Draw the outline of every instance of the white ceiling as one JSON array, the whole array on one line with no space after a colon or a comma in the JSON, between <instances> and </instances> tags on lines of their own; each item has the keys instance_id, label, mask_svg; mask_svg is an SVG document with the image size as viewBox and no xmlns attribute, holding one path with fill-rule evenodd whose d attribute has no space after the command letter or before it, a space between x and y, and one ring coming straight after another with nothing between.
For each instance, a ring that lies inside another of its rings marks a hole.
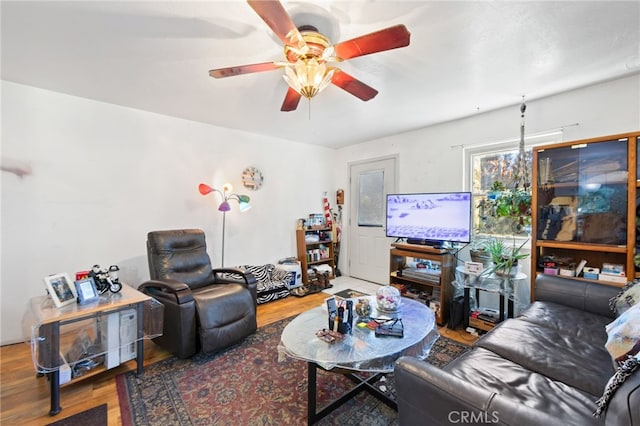
<instances>
[{"instance_id":1,"label":"white ceiling","mask_svg":"<svg viewBox=\"0 0 640 426\"><path fill-rule=\"evenodd\" d=\"M520 103L523 94L530 100L598 82L640 72L640 2L585 1L579 2L556 1L534 2L497 1L453 2L371 0L361 1L281 1L297 25L313 24L335 43L401 23L412 33L410 46L341 62L340 68L380 91L377 97L366 103L332 85L308 103L303 99L295 112L279 112L287 87L279 70L219 79L208 77L209 69L262 62L283 60L283 47L264 22L245 1L140 1L136 2L90 1L67 2L1 1L2 79L96 100L299 142L340 147Z\"/></svg>"}]
</instances>

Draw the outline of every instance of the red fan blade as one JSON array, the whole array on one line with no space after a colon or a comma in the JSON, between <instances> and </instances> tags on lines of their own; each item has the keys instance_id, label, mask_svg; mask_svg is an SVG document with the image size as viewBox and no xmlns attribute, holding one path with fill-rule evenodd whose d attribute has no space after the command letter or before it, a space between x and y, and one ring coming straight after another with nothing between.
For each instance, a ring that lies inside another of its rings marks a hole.
<instances>
[{"instance_id":1,"label":"red fan blade","mask_svg":"<svg viewBox=\"0 0 640 426\"><path fill-rule=\"evenodd\" d=\"M274 70L280 67L280 66L273 62L266 62L264 63L254 64L231 67L216 69L209 71L210 76L216 78L221 78L234 76L258 72Z\"/></svg>"},{"instance_id":2,"label":"red fan blade","mask_svg":"<svg viewBox=\"0 0 640 426\"><path fill-rule=\"evenodd\" d=\"M297 107L301 98L301 96L297 91L290 87L289 87L283 103L281 109L282 112L292 111L296 110Z\"/></svg>"},{"instance_id":3,"label":"red fan blade","mask_svg":"<svg viewBox=\"0 0 640 426\"><path fill-rule=\"evenodd\" d=\"M332 79L332 83L364 101L367 101L375 97L378 93L378 91L340 70L334 74Z\"/></svg>"},{"instance_id":4,"label":"red fan blade","mask_svg":"<svg viewBox=\"0 0 640 426\"><path fill-rule=\"evenodd\" d=\"M348 59L374 53L393 49L408 46L410 42L410 34L404 24L395 26L339 43L334 46L336 56L343 59Z\"/></svg>"},{"instance_id":5,"label":"red fan blade","mask_svg":"<svg viewBox=\"0 0 640 426\"><path fill-rule=\"evenodd\" d=\"M276 0L248 0L248 3L285 45L300 48L304 47L306 43L303 39L300 33L290 16L280 2Z\"/></svg>"}]
</instances>

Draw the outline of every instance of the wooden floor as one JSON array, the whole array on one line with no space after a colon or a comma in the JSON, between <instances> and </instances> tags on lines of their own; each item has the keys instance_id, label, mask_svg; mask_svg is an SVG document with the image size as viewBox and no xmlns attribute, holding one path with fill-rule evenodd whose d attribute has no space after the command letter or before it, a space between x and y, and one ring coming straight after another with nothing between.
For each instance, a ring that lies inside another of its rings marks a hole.
<instances>
[{"instance_id":1,"label":"wooden floor","mask_svg":"<svg viewBox=\"0 0 640 426\"><path fill-rule=\"evenodd\" d=\"M132 361L93 377L61 387L61 401L62 411L54 417L49 415L50 404L48 383L46 377L36 377L29 344L23 343L0 347L0 425L45 425L102 404L108 403L108 425L121 425L120 409L116 389L115 377L127 371L136 370L136 362ZM320 305L328 295L323 292L300 298L292 296L277 301L264 304L258 306L258 327L295 315ZM144 361L145 366L166 358L171 355L149 340L145 340ZM473 343L474 337L463 331L454 331L441 327L441 334L467 344Z\"/></svg>"}]
</instances>

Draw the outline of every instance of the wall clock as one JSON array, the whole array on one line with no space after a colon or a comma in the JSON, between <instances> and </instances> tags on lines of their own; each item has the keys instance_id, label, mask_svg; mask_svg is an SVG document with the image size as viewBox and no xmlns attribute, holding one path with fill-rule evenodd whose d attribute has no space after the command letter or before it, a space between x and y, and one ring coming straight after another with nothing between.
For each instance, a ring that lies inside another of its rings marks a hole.
<instances>
[{"instance_id":1,"label":"wall clock","mask_svg":"<svg viewBox=\"0 0 640 426\"><path fill-rule=\"evenodd\" d=\"M260 170L255 167L247 167L242 174L242 183L245 188L252 190L257 190L261 188L263 184L264 180L263 174Z\"/></svg>"}]
</instances>

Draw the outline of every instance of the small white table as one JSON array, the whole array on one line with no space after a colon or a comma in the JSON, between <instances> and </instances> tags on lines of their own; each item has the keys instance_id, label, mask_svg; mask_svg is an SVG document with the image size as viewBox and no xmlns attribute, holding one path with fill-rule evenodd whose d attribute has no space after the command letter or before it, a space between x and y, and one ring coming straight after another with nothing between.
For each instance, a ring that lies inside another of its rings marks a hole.
<instances>
[{"instance_id":1,"label":"small white table","mask_svg":"<svg viewBox=\"0 0 640 426\"><path fill-rule=\"evenodd\" d=\"M478 300L480 291L495 293L499 294L499 317L498 322L504 321L505 317L505 297L507 302L506 318L510 318L514 317L514 304L521 303L518 293L519 288L526 285L528 289L528 278L526 274L520 272L514 276L499 276L494 273L476 276L464 272L464 267L458 266L456 269L456 284L464 289L464 326L469 327L470 295L470 290L475 290L476 300Z\"/></svg>"},{"instance_id":2,"label":"small white table","mask_svg":"<svg viewBox=\"0 0 640 426\"><path fill-rule=\"evenodd\" d=\"M104 345L108 337L103 335L97 323L111 314L132 309L136 312L135 332L129 336L122 336L119 322L115 330L118 335L117 350L124 346L136 345L137 374L143 374L143 337L152 338L162 334L163 309L161 304L149 296L127 285L123 285L121 291L117 293L106 292L95 302L84 304L71 304L57 309L48 295L31 298L30 307L24 318L24 323L29 329L32 353L35 367L39 375L47 375L50 382L50 416L60 412L60 369L67 364L61 356L61 347L69 347L69 343L83 330L89 329L98 336L94 339L102 344L102 352L92 353L90 357L80 358L78 363L107 354L109 348ZM74 380L80 380L94 375L105 370L105 367L100 367ZM149 308L151 318L145 318L145 303ZM145 331L145 324L149 330Z\"/></svg>"}]
</instances>

